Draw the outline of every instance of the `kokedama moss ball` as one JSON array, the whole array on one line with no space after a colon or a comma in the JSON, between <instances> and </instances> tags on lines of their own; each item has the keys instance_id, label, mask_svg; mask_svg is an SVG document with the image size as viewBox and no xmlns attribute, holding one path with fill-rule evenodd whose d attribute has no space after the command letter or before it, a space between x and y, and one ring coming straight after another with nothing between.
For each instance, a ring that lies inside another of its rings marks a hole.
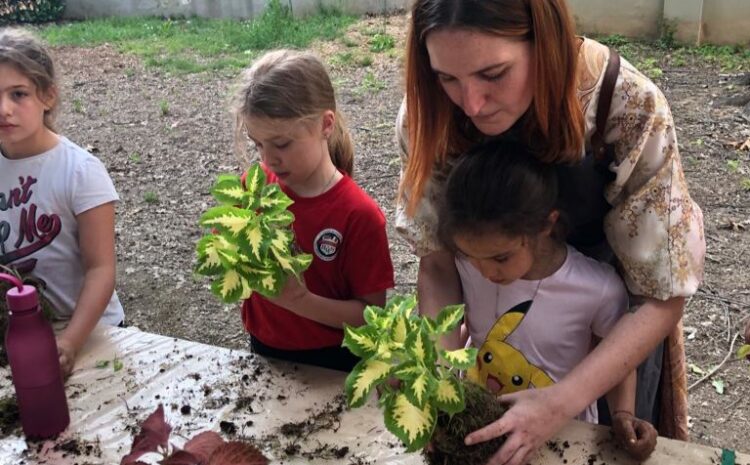
<instances>
[{"instance_id":1,"label":"kokedama moss ball","mask_svg":"<svg viewBox=\"0 0 750 465\"><path fill-rule=\"evenodd\" d=\"M470 433L481 428L498 419L505 413L506 409L493 394L475 383L464 382L466 408L461 412L452 416L441 412L438 416L437 424L431 440L431 451L424 451L426 462L431 465L485 465L491 456L495 454L506 438L502 437L470 446L464 444L465 437Z\"/></svg>"}]
</instances>

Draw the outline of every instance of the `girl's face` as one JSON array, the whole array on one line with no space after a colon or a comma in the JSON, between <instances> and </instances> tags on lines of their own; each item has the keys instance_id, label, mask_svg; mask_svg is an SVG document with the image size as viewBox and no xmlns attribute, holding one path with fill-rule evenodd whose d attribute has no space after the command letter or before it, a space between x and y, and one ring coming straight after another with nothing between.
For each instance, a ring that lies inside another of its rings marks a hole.
<instances>
[{"instance_id":1,"label":"girl's face","mask_svg":"<svg viewBox=\"0 0 750 465\"><path fill-rule=\"evenodd\" d=\"M4 62L0 67L0 145L4 155L10 158L23 158L41 153L48 149L50 132L44 124L44 117L45 111L51 109L54 102L54 95L45 96L43 101L35 84L15 67Z\"/></svg>"},{"instance_id":2,"label":"girl's face","mask_svg":"<svg viewBox=\"0 0 750 465\"><path fill-rule=\"evenodd\" d=\"M497 284L507 285L519 279L523 279L531 271L535 261L535 240L526 236L518 236L512 237L499 233L490 233L486 234L461 234L454 236L454 241L459 250L459 255L465 256L476 269L487 279Z\"/></svg>"},{"instance_id":3,"label":"girl's face","mask_svg":"<svg viewBox=\"0 0 750 465\"><path fill-rule=\"evenodd\" d=\"M312 120L301 121L282 119L274 119L252 116L245 119L248 135L255 145L264 164L279 177L282 182L298 194L313 191L326 175L330 178L331 171L327 168L331 164L327 141L333 129L335 114L331 111L327 111Z\"/></svg>"},{"instance_id":4,"label":"girl's face","mask_svg":"<svg viewBox=\"0 0 750 465\"><path fill-rule=\"evenodd\" d=\"M452 102L460 107L482 133L492 136L504 133L529 109L533 98L533 50L530 42L487 34L464 29L439 29L427 35L426 46L432 68L440 84Z\"/></svg>"}]
</instances>

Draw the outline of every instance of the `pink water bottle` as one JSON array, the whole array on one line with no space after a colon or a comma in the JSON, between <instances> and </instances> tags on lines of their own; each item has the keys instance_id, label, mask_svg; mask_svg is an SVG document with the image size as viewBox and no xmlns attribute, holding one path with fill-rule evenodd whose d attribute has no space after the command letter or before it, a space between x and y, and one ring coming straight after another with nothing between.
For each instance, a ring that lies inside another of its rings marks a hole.
<instances>
[{"instance_id":1,"label":"pink water bottle","mask_svg":"<svg viewBox=\"0 0 750 465\"><path fill-rule=\"evenodd\" d=\"M51 438L63 431L69 424L69 413L64 388L55 337L51 326L42 313L36 289L32 286L25 285L14 276L0 273L0 279L10 282L15 286L7 291L6 300L9 311L9 318L5 340L5 345L14 384L23 432L29 438Z\"/></svg>"}]
</instances>

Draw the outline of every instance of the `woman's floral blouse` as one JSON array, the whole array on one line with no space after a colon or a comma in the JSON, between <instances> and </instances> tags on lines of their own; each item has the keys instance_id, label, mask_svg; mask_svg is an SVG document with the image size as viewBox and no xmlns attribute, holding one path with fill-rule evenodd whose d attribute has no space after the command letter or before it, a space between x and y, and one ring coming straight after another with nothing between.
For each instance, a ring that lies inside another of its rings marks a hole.
<instances>
[{"instance_id":1,"label":"woman's floral blouse","mask_svg":"<svg viewBox=\"0 0 750 465\"><path fill-rule=\"evenodd\" d=\"M619 260L623 277L631 293L663 300L677 296L687 297L695 293L702 279L705 247L701 209L690 198L679 156L673 119L666 100L659 88L622 58L620 73L615 90L605 133L605 141L615 145L616 160L609 166L617 178L605 188L605 197L613 207L605 217L605 232L609 243ZM426 186L424 195L413 217L409 217L405 211L408 182L404 194L398 201L396 223L397 230L413 247L415 254L422 256L442 248L436 236L438 199L452 162L436 172ZM579 51L578 92L586 118L587 143L594 131L596 107L600 88L609 54L609 48L589 39L584 39ZM406 150L405 105L402 105L397 124L397 136L403 152L402 161L407 157Z\"/></svg>"}]
</instances>

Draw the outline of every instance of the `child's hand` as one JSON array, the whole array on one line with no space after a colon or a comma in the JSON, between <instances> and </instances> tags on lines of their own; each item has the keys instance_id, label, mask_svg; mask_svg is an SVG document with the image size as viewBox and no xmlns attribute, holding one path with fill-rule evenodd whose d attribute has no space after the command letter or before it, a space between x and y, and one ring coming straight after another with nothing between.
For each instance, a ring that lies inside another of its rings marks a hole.
<instances>
[{"instance_id":1,"label":"child's hand","mask_svg":"<svg viewBox=\"0 0 750 465\"><path fill-rule=\"evenodd\" d=\"M294 276L289 276L284 287L278 296L273 298L268 299L275 304L291 311L295 312L298 307L303 304L305 297L310 293L302 281Z\"/></svg>"},{"instance_id":2,"label":"child's hand","mask_svg":"<svg viewBox=\"0 0 750 465\"><path fill-rule=\"evenodd\" d=\"M612 421L615 437L622 447L634 458L640 461L647 459L651 454L655 448L658 434L655 428L648 422L637 418L627 412L616 412L613 416Z\"/></svg>"},{"instance_id":3,"label":"child's hand","mask_svg":"<svg viewBox=\"0 0 750 465\"><path fill-rule=\"evenodd\" d=\"M71 342L64 338L57 338L57 345L62 376L65 380L70 375L73 369L76 356L76 351L74 346Z\"/></svg>"}]
</instances>

